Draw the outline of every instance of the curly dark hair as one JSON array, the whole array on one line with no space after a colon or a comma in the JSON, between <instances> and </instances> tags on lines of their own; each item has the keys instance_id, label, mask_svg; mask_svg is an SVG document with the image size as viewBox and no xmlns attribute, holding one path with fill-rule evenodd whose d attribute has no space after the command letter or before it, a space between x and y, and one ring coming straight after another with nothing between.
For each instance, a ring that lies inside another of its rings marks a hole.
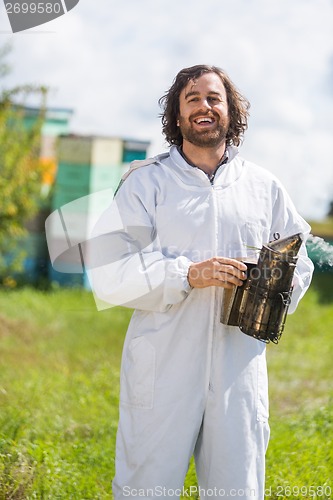
<instances>
[{"instance_id":1,"label":"curly dark hair","mask_svg":"<svg viewBox=\"0 0 333 500\"><path fill-rule=\"evenodd\" d=\"M177 121L179 113L179 98L181 91L185 88L189 81L197 79L205 73L216 73L220 78L226 90L228 105L228 111L230 123L226 139L228 145L233 144L237 146L241 143L242 137L248 126L248 120L250 103L237 89L226 73L221 69L215 66L201 65L197 65L191 67L182 69L177 75L167 93L158 100L159 104L163 112L160 116L162 123L162 131L170 145L175 145L180 146L183 142L183 138L179 127L177 127Z\"/></svg>"}]
</instances>

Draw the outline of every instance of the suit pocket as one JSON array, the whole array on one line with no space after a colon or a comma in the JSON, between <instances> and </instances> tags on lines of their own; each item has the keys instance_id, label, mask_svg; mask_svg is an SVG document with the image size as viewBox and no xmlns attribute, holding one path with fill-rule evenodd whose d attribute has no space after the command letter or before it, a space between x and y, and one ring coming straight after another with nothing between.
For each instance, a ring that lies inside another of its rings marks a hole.
<instances>
[{"instance_id":1,"label":"suit pocket","mask_svg":"<svg viewBox=\"0 0 333 500\"><path fill-rule=\"evenodd\" d=\"M221 254L234 258L247 257L258 259L258 252L262 247L263 244L268 242L269 234L269 230L258 222L252 222L248 221L243 223L235 220L231 222L228 228L228 241L225 247L221 249Z\"/></svg>"},{"instance_id":2,"label":"suit pocket","mask_svg":"<svg viewBox=\"0 0 333 500\"><path fill-rule=\"evenodd\" d=\"M121 379L120 402L131 407L146 409L152 409L154 400L155 370L156 361L155 348L144 336L140 336L131 340L124 354Z\"/></svg>"}]
</instances>

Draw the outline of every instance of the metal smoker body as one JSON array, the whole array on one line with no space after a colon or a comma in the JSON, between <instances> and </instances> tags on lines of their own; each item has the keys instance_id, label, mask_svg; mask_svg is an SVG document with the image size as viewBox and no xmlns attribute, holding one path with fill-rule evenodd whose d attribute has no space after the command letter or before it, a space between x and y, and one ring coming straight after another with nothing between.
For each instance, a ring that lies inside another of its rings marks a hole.
<instances>
[{"instance_id":1,"label":"metal smoker body","mask_svg":"<svg viewBox=\"0 0 333 500\"><path fill-rule=\"evenodd\" d=\"M297 255L302 243L302 236L298 233L289 237L271 242L262 247L257 264L246 263L248 268L247 277L242 286L236 287L231 290L225 290L224 299L221 316L221 322L227 325L238 326L244 333L264 342L271 342L278 343L283 331L292 292L292 281L297 260Z\"/></svg>"}]
</instances>

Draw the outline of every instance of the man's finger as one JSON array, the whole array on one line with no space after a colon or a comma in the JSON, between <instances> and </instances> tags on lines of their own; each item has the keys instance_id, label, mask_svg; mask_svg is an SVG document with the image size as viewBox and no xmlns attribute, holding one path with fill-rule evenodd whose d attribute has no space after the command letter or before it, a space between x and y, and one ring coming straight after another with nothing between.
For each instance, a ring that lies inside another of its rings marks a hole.
<instances>
[{"instance_id":1,"label":"man's finger","mask_svg":"<svg viewBox=\"0 0 333 500\"><path fill-rule=\"evenodd\" d=\"M247 268L245 266L245 270L241 270L233 266L221 264L217 266L216 267L215 271L222 273L228 274L232 276L236 276L238 278L242 280L245 280L247 275L246 274L246 270Z\"/></svg>"},{"instance_id":2,"label":"man's finger","mask_svg":"<svg viewBox=\"0 0 333 500\"><path fill-rule=\"evenodd\" d=\"M217 257L216 259L219 263L220 264L224 265L228 265L236 268L242 271L246 271L247 270L247 266L241 261L235 260L237 259L225 258L221 258Z\"/></svg>"}]
</instances>

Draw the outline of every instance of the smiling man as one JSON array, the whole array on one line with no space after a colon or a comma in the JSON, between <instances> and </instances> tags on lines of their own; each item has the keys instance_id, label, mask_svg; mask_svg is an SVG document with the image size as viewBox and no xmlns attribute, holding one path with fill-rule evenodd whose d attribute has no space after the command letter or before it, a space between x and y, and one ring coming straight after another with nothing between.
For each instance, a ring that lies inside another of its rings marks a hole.
<instances>
[{"instance_id":1,"label":"smiling man","mask_svg":"<svg viewBox=\"0 0 333 500\"><path fill-rule=\"evenodd\" d=\"M183 89L180 95L180 109L178 123L183 139L183 150L189 150L193 147L216 149L215 154L226 147L226 138L229 125L228 106L226 92L222 82L218 75L214 73L209 73L201 76L199 80L189 82L185 89Z\"/></svg>"},{"instance_id":2,"label":"smiling man","mask_svg":"<svg viewBox=\"0 0 333 500\"><path fill-rule=\"evenodd\" d=\"M201 500L231 496L238 499L260 500L264 499L265 455L269 437L267 376L264 343L246 335L236 326L226 326L220 322L224 290L241 285L246 276L246 266L240 259L248 258L253 250L272 240L275 233L283 237L302 232L305 240L310 228L299 215L279 181L265 170L241 158L237 150L247 126L249 104L222 69L201 65L181 70L170 89L161 99L163 132L171 147L169 151L152 159L134 163L115 196L114 203L121 217L124 229L112 232L112 237L123 242L109 247L120 249L117 258L110 256L110 261L119 263L94 270L94 291L104 301L135 308L128 330L124 346L121 371L120 416L117 438L116 473L113 483L114 499L143 497L152 499L178 497L182 490L190 459L194 454ZM309 286L313 267L303 244L296 267L291 312ZM152 236L150 242L131 244L136 238L128 229L134 227L146 229ZM113 213L111 208L100 220L101 233L106 232Z\"/></svg>"}]
</instances>

